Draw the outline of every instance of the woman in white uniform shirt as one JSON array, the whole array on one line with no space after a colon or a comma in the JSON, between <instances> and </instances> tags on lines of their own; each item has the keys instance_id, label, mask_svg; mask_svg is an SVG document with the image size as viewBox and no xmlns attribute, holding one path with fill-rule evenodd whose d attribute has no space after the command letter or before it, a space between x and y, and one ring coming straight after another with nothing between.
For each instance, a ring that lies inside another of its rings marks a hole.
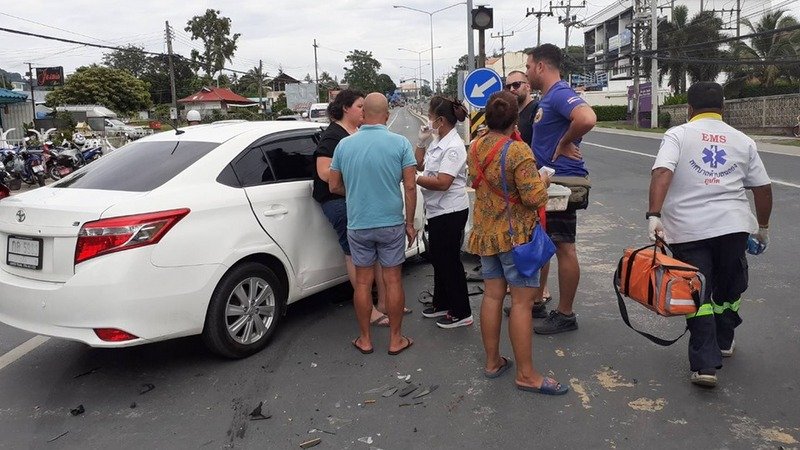
<instances>
[{"instance_id":1,"label":"woman in white uniform shirt","mask_svg":"<svg viewBox=\"0 0 800 450\"><path fill-rule=\"evenodd\" d=\"M453 328L471 325L473 321L468 294L464 268L460 258L461 237L468 218L469 199L466 191L467 175L467 155L464 143L454 127L466 118L467 110L461 103L441 96L436 96L431 99L428 117L428 125L421 128L415 151L417 166L423 173L416 182L422 188L429 233L429 252L434 271L433 304L422 312L426 318L437 318L437 325L442 328Z\"/></svg>"}]
</instances>

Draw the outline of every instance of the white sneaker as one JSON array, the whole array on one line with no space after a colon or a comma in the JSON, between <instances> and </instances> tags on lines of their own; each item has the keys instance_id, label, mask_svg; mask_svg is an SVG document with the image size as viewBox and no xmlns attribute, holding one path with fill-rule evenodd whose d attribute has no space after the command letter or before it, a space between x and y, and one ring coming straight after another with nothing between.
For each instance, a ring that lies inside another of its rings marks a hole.
<instances>
[{"instance_id":1,"label":"white sneaker","mask_svg":"<svg viewBox=\"0 0 800 450\"><path fill-rule=\"evenodd\" d=\"M722 357L732 357L734 353L736 344L734 339L731 344L730 348L726 349L721 349L721 353Z\"/></svg>"},{"instance_id":2,"label":"white sneaker","mask_svg":"<svg viewBox=\"0 0 800 450\"><path fill-rule=\"evenodd\" d=\"M715 387L717 383L717 376L714 374L701 374L698 372L692 372L690 378L691 382L696 385L708 387Z\"/></svg>"},{"instance_id":3,"label":"white sneaker","mask_svg":"<svg viewBox=\"0 0 800 450\"><path fill-rule=\"evenodd\" d=\"M436 323L438 327L446 329L468 326L473 324L473 319L472 315L465 318L461 319L456 318L448 314L444 317L440 318Z\"/></svg>"}]
</instances>

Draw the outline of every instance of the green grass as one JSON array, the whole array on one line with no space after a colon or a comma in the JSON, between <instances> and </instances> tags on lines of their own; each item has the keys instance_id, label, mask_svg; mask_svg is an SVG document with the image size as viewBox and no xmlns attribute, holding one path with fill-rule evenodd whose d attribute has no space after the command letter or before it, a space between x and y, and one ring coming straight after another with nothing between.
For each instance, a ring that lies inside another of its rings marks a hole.
<instances>
[{"instance_id":1,"label":"green grass","mask_svg":"<svg viewBox=\"0 0 800 450\"><path fill-rule=\"evenodd\" d=\"M648 128L636 128L631 124L625 122L615 121L606 121L604 122L597 122L596 126L606 128L620 129L625 130L640 131L656 133L663 133L668 130L664 128L658 128L654 129Z\"/></svg>"},{"instance_id":2,"label":"green grass","mask_svg":"<svg viewBox=\"0 0 800 450\"><path fill-rule=\"evenodd\" d=\"M773 144L784 145L800 147L800 138L796 138L798 139L782 139L766 140L761 141Z\"/></svg>"}]
</instances>

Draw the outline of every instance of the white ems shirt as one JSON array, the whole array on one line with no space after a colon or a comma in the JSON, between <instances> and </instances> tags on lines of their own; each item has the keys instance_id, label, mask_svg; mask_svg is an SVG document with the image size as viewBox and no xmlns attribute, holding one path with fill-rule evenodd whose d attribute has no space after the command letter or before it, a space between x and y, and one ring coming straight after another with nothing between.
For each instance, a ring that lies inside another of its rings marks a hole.
<instances>
[{"instance_id":1,"label":"white ems shirt","mask_svg":"<svg viewBox=\"0 0 800 450\"><path fill-rule=\"evenodd\" d=\"M436 177L440 172L455 177L448 191L435 191L421 188L424 199L427 219L450 213L461 211L469 208L469 199L466 191L467 177L467 155L464 143L454 127L449 133L438 140L434 140L429 146L424 157L424 168L423 175Z\"/></svg>"},{"instance_id":2,"label":"white ems shirt","mask_svg":"<svg viewBox=\"0 0 800 450\"><path fill-rule=\"evenodd\" d=\"M689 123L671 128L664 135L653 169L664 168L671 170L674 174L661 211L667 243L680 243L696 241L738 232L755 232L758 224L751 210L744 188L763 186L771 183L757 150L755 142L743 133L723 122L720 115L712 113L703 113L694 117Z\"/></svg>"}]
</instances>

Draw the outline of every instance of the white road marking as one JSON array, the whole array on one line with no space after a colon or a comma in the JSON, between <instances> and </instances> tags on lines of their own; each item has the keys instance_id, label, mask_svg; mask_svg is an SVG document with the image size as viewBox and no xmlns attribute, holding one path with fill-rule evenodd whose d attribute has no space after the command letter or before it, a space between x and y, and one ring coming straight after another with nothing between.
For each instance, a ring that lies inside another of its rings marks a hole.
<instances>
[{"instance_id":1,"label":"white road marking","mask_svg":"<svg viewBox=\"0 0 800 450\"><path fill-rule=\"evenodd\" d=\"M11 350L0 357L0 370L13 363L49 340L51 339L45 336L37 335Z\"/></svg>"},{"instance_id":2,"label":"white road marking","mask_svg":"<svg viewBox=\"0 0 800 450\"><path fill-rule=\"evenodd\" d=\"M395 114L393 119L390 122L387 128L391 128L396 119L400 116L399 112Z\"/></svg>"},{"instance_id":3,"label":"white road marking","mask_svg":"<svg viewBox=\"0 0 800 450\"><path fill-rule=\"evenodd\" d=\"M657 157L654 155L615 147L592 143L583 141L582 144L585 145L590 145L610 150L633 154L637 155L644 156L655 159ZM772 183L781 185L800 189L800 184L797 184L780 180L774 179L770 179Z\"/></svg>"}]
</instances>

